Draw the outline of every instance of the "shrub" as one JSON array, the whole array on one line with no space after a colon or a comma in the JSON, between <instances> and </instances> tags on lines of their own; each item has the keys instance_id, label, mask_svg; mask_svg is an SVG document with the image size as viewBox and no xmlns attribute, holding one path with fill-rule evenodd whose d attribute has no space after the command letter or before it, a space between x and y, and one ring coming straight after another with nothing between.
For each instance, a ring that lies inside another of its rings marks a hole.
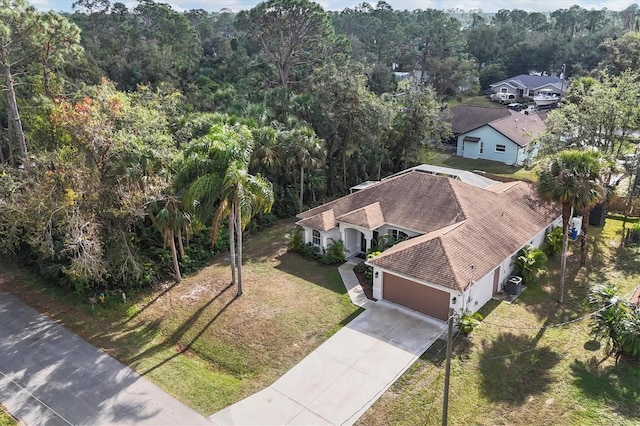
<instances>
[{"instance_id":1,"label":"shrub","mask_svg":"<svg viewBox=\"0 0 640 426\"><path fill-rule=\"evenodd\" d=\"M304 245L303 245L300 251L301 253L306 259L311 260L320 260L320 259L322 255L319 247L312 244L312 243L308 243Z\"/></svg>"},{"instance_id":2,"label":"shrub","mask_svg":"<svg viewBox=\"0 0 640 426\"><path fill-rule=\"evenodd\" d=\"M543 247L543 250L546 255L551 257L556 255L560 253L562 249L563 233L562 227L554 227L550 233L546 235L545 240Z\"/></svg>"},{"instance_id":3,"label":"shrub","mask_svg":"<svg viewBox=\"0 0 640 426\"><path fill-rule=\"evenodd\" d=\"M288 249L293 251L302 252L304 245L304 238L303 233L304 231L302 227L297 227L292 233L288 235L289 242L288 243Z\"/></svg>"},{"instance_id":4,"label":"shrub","mask_svg":"<svg viewBox=\"0 0 640 426\"><path fill-rule=\"evenodd\" d=\"M528 246L520 250L515 261L514 274L521 277L523 281L523 283L528 284L532 283L539 272L547 261L547 256L540 250L532 246Z\"/></svg>"},{"instance_id":5,"label":"shrub","mask_svg":"<svg viewBox=\"0 0 640 426\"><path fill-rule=\"evenodd\" d=\"M331 264L344 263L346 259L345 255L346 249L343 241L341 240L336 241L331 239L332 243L328 245L326 252L322 255L320 259L321 263L326 264Z\"/></svg>"},{"instance_id":6,"label":"shrub","mask_svg":"<svg viewBox=\"0 0 640 426\"><path fill-rule=\"evenodd\" d=\"M476 327L480 325L480 323L483 319L483 316L477 312L472 314L467 311L462 315L458 321L458 328L461 334L465 335L469 335Z\"/></svg>"},{"instance_id":7,"label":"shrub","mask_svg":"<svg viewBox=\"0 0 640 426\"><path fill-rule=\"evenodd\" d=\"M373 267L369 266L364 263L360 263L354 267L354 272L364 278L365 282L369 287L373 287Z\"/></svg>"},{"instance_id":8,"label":"shrub","mask_svg":"<svg viewBox=\"0 0 640 426\"><path fill-rule=\"evenodd\" d=\"M372 259L381 254L381 252L379 251L371 251L366 255L366 259L368 260Z\"/></svg>"}]
</instances>

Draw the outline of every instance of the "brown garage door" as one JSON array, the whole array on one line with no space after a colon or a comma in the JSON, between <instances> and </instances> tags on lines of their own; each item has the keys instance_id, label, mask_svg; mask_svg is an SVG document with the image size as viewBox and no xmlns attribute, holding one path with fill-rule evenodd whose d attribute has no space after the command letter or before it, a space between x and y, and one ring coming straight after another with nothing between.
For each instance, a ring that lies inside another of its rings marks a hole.
<instances>
[{"instance_id":1,"label":"brown garage door","mask_svg":"<svg viewBox=\"0 0 640 426\"><path fill-rule=\"evenodd\" d=\"M446 321L448 317L450 296L449 293L408 280L392 274L384 273L383 278L383 298L387 300L436 318Z\"/></svg>"}]
</instances>

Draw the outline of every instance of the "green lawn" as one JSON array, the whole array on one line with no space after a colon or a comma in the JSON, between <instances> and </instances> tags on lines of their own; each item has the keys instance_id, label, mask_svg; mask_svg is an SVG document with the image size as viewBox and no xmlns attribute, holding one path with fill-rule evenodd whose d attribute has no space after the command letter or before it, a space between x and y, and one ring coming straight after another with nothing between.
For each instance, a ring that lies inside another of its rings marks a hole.
<instances>
[{"instance_id":1,"label":"green lawn","mask_svg":"<svg viewBox=\"0 0 640 426\"><path fill-rule=\"evenodd\" d=\"M269 385L352 318L357 309L350 301L336 268L312 263L295 254L286 253L286 233L294 227L291 220L281 222L271 229L247 239L245 249L245 295L235 299L235 288L229 287L230 270L224 257L177 285L168 282L154 291L130 297L124 304L119 296L113 296L105 304L92 307L86 300L47 286L27 272L15 268L6 260L0 263L0 289L16 294L41 311L57 319L95 345L105 350L187 404L204 414L209 415Z\"/></svg>"},{"instance_id":2,"label":"green lawn","mask_svg":"<svg viewBox=\"0 0 640 426\"><path fill-rule=\"evenodd\" d=\"M17 425L17 423L13 418L13 417L6 413L5 409L1 404L0 406L0 426L12 426Z\"/></svg>"},{"instance_id":3,"label":"green lawn","mask_svg":"<svg viewBox=\"0 0 640 426\"><path fill-rule=\"evenodd\" d=\"M475 96L466 98L459 101L452 99L449 102L449 107L454 106L459 104L464 105L479 106L483 107L498 108L505 108L505 106L498 103L490 101L488 95L483 95L479 96Z\"/></svg>"},{"instance_id":4,"label":"green lawn","mask_svg":"<svg viewBox=\"0 0 640 426\"><path fill-rule=\"evenodd\" d=\"M472 171L479 171L508 178L514 178L519 180L532 181L537 181L537 173L535 168L530 170L523 167L509 165L493 161L477 159L472 159L460 157L449 151L434 151L428 164L458 169Z\"/></svg>"},{"instance_id":5,"label":"green lawn","mask_svg":"<svg viewBox=\"0 0 640 426\"><path fill-rule=\"evenodd\" d=\"M178 285L165 284L152 292L131 297L126 304L116 297L92 308L88 301L44 285L40 280L6 262L0 263L0 289L18 294L36 308L48 314L129 365L190 406L208 415L269 385L359 312L350 302L335 267L322 266L285 251L283 235L294 226L286 220L273 229L247 239L245 296L234 299L235 288L228 288L229 270L224 257ZM482 311L486 318L470 339L456 338L452 370L449 425L599 425L603 424L634 425L640 417L640 365L623 363L616 366L589 336L587 322L582 319L561 327L542 327L582 318L586 313L583 302L591 284L612 280L626 296L640 280L639 247L618 248L622 236L621 220L608 219L604 230L591 228L590 265L579 269L577 252L570 257L564 306L557 303L558 259L551 260L547 271L512 304L491 301ZM433 425L441 423L444 345L438 341L382 396L358 423L364 425Z\"/></svg>"},{"instance_id":6,"label":"green lawn","mask_svg":"<svg viewBox=\"0 0 640 426\"><path fill-rule=\"evenodd\" d=\"M572 255L568 264L568 277L564 305L557 304L558 259L552 259L546 272L512 304L493 301L483 308L486 318L470 339L459 337L455 340L449 408L449 425L638 425L640 417L640 364L623 362L617 365L610 359L605 359L605 352L599 343L590 339L587 320L580 320L558 328L552 325L582 318L587 314L583 302L591 284L611 281L620 287L620 294L628 296L640 280L640 266L636 260L640 254L639 247L619 248L623 223L619 220L608 219L604 231L592 227L591 263L585 268L578 268L579 250ZM358 422L362 425L435 425L441 423L444 362L444 342L437 342Z\"/></svg>"}]
</instances>

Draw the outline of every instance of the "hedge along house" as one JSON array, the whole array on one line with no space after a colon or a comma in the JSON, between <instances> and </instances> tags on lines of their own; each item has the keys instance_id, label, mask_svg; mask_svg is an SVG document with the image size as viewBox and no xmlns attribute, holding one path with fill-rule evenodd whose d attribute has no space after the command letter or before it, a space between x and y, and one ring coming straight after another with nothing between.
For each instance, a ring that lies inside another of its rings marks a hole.
<instances>
[{"instance_id":1,"label":"hedge along house","mask_svg":"<svg viewBox=\"0 0 640 426\"><path fill-rule=\"evenodd\" d=\"M298 224L304 228L305 242L325 248L334 240L343 239L350 256L364 251L371 247L373 240L384 234L408 238L367 262L374 270L374 297L392 302L441 320L446 320L450 306L459 312L479 310L496 292L501 290L512 269L512 260L520 249L527 245L540 246L552 225L561 223L559 211L552 206L542 202L531 185L523 182L496 183L484 188L451 178L414 170L370 186L362 190L299 214Z\"/></svg>"},{"instance_id":2,"label":"hedge along house","mask_svg":"<svg viewBox=\"0 0 640 426\"><path fill-rule=\"evenodd\" d=\"M490 160L512 165L522 165L537 155L538 146L532 141L546 130L546 126L543 120L546 115L532 114L525 114L502 108L491 108L460 105L452 108L452 129L456 138L456 155L466 158Z\"/></svg>"}]
</instances>

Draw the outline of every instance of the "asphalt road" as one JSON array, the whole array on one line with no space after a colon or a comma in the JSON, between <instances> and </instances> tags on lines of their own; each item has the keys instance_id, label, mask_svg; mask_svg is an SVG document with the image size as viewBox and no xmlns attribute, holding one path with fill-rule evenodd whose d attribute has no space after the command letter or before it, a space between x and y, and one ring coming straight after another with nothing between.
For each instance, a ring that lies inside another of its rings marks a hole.
<instances>
[{"instance_id":1,"label":"asphalt road","mask_svg":"<svg viewBox=\"0 0 640 426\"><path fill-rule=\"evenodd\" d=\"M124 365L38 312L28 307L16 298L0 292L0 403L20 421L29 426L46 425L198 425L211 424L209 420L173 398L159 388Z\"/></svg>"}]
</instances>

